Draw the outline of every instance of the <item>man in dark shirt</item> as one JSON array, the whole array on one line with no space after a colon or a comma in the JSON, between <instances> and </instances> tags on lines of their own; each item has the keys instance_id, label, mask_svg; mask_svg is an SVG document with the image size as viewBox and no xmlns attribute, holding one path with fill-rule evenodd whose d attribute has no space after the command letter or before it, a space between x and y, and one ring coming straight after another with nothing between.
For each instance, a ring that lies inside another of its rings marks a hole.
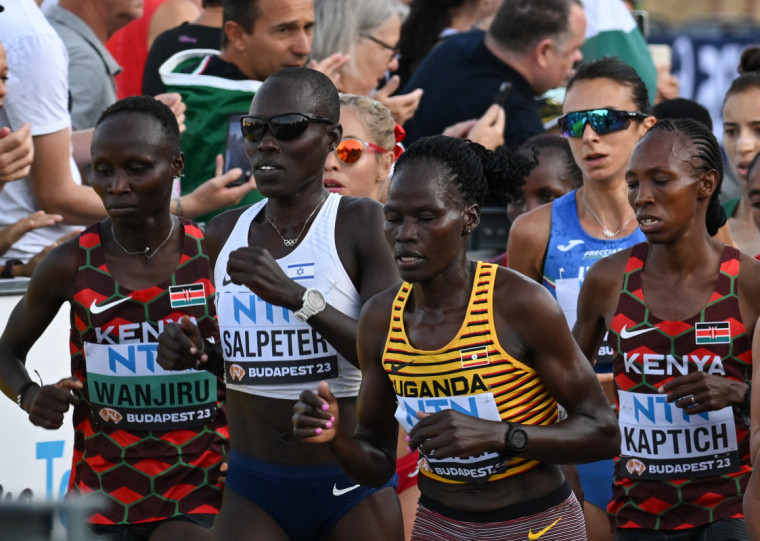
<instances>
[{"instance_id":1,"label":"man in dark shirt","mask_svg":"<svg viewBox=\"0 0 760 541\"><path fill-rule=\"evenodd\" d=\"M488 32L474 31L447 38L432 51L415 72L403 92L422 87L424 93L416 113L405 126L407 133L405 143L410 143L421 137L441 133L448 126L460 121L480 117L495 100L504 82L512 83L511 91L504 106L506 114L505 144L514 149L531 136L544 131L535 101L536 96L563 84L574 64L581 59L580 48L584 41L586 19L580 0L505 0L496 15Z\"/></svg>"}]
</instances>

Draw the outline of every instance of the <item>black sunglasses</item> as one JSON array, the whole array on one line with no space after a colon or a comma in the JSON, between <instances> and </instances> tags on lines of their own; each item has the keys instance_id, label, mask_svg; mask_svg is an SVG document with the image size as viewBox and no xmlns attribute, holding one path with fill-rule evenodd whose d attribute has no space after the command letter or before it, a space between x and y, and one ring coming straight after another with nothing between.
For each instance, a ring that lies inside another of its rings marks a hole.
<instances>
[{"instance_id":1,"label":"black sunglasses","mask_svg":"<svg viewBox=\"0 0 760 541\"><path fill-rule=\"evenodd\" d=\"M645 119L648 115L644 113L636 111L633 112L606 108L572 112L558 118L557 122L563 136L567 137L582 138L586 124L590 124L593 130L599 135L603 135L617 131L621 131L627 129L632 119L639 120Z\"/></svg>"},{"instance_id":2,"label":"black sunglasses","mask_svg":"<svg viewBox=\"0 0 760 541\"><path fill-rule=\"evenodd\" d=\"M261 117L250 115L241 116L240 121L242 134L248 141L255 142L259 142L263 139L266 127L269 127L270 131L278 140L285 141L294 139L305 132L310 122L317 122L329 124L334 122L327 118L301 113L288 113L270 117Z\"/></svg>"}]
</instances>

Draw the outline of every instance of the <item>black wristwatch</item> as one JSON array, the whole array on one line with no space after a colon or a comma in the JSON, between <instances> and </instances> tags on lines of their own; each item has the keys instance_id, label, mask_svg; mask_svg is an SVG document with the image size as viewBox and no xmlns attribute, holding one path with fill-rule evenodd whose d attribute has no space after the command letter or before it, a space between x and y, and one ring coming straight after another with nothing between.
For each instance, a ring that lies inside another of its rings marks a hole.
<instances>
[{"instance_id":1,"label":"black wristwatch","mask_svg":"<svg viewBox=\"0 0 760 541\"><path fill-rule=\"evenodd\" d=\"M524 451L528 443L528 437L526 432L517 424L508 421L508 429L505 435L505 454L511 457L515 456Z\"/></svg>"}]
</instances>

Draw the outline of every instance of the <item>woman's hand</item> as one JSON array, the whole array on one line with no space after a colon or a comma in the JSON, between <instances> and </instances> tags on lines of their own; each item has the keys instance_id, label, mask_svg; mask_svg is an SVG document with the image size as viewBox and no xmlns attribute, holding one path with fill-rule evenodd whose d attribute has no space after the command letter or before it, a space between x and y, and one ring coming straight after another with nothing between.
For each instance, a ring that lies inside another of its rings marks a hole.
<instances>
[{"instance_id":1,"label":"woman's hand","mask_svg":"<svg viewBox=\"0 0 760 541\"><path fill-rule=\"evenodd\" d=\"M201 334L199 329L188 316L183 316L178 323L168 323L165 327L163 332L159 335L156 360L161 367L167 370L176 370L197 369L207 362L209 357L203 350L203 343Z\"/></svg>"},{"instance_id":2,"label":"woman's hand","mask_svg":"<svg viewBox=\"0 0 760 541\"><path fill-rule=\"evenodd\" d=\"M294 407L294 413L292 417L294 436L306 442L315 443L323 443L333 440L337 432L339 421L339 409L337 400L330 390L327 381L319 382L317 393L310 390L302 391L298 401Z\"/></svg>"},{"instance_id":3,"label":"woman's hand","mask_svg":"<svg viewBox=\"0 0 760 541\"><path fill-rule=\"evenodd\" d=\"M70 406L75 406L79 403L79 399L75 392L84 388L82 383L77 377L67 377L54 384L31 388L27 392L22 405L31 404L28 408L29 420L37 426L48 429L57 429L63 424L64 416Z\"/></svg>"},{"instance_id":4,"label":"woman's hand","mask_svg":"<svg viewBox=\"0 0 760 541\"><path fill-rule=\"evenodd\" d=\"M499 452L505 448L505 435L508 427L507 423L485 420L450 409L433 413L417 412L417 416L420 420L412 429L409 434L411 438L410 447L414 449L419 449L421 453L432 458L464 457L480 455L485 452Z\"/></svg>"}]
</instances>

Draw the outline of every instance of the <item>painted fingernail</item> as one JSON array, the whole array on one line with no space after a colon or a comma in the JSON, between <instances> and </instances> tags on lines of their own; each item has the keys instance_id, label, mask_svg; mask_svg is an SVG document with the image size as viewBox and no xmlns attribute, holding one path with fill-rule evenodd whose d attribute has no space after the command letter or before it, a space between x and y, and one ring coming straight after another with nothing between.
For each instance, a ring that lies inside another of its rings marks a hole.
<instances>
[{"instance_id":1,"label":"painted fingernail","mask_svg":"<svg viewBox=\"0 0 760 541\"><path fill-rule=\"evenodd\" d=\"M408 435L404 436L406 437L406 441L408 442L411 441L411 437Z\"/></svg>"},{"instance_id":2,"label":"painted fingernail","mask_svg":"<svg viewBox=\"0 0 760 541\"><path fill-rule=\"evenodd\" d=\"M322 429L321 428L317 428L316 431L317 434L321 434L322 433Z\"/></svg>"},{"instance_id":3,"label":"painted fingernail","mask_svg":"<svg viewBox=\"0 0 760 541\"><path fill-rule=\"evenodd\" d=\"M329 429L332 427L332 423L331 422L327 422L326 424L326 428Z\"/></svg>"},{"instance_id":4,"label":"painted fingernail","mask_svg":"<svg viewBox=\"0 0 760 541\"><path fill-rule=\"evenodd\" d=\"M335 421L335 417L333 416L331 416L330 421L330 423L334 423Z\"/></svg>"},{"instance_id":5,"label":"painted fingernail","mask_svg":"<svg viewBox=\"0 0 760 541\"><path fill-rule=\"evenodd\" d=\"M329 405L326 403L322 405L322 409L323 411L327 411L329 409Z\"/></svg>"}]
</instances>

